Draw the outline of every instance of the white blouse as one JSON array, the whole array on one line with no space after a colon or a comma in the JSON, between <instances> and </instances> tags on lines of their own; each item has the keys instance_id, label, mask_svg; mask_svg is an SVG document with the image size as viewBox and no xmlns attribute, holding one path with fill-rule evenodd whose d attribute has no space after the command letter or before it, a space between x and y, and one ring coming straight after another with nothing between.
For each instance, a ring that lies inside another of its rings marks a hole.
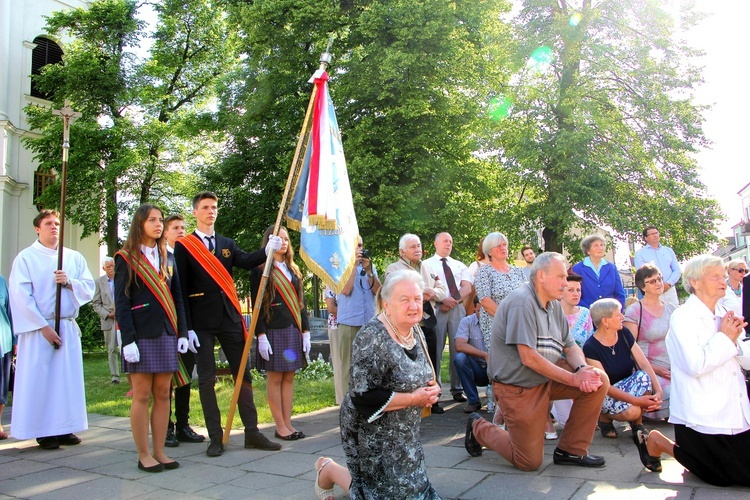
<instances>
[{"instance_id":1,"label":"white blouse","mask_svg":"<svg viewBox=\"0 0 750 500\"><path fill-rule=\"evenodd\" d=\"M741 341L743 334L735 344L724 334L718 331L720 322L728 311L718 303L713 314L694 294L671 315L669 332L665 338L671 365L671 375L670 422L684 425L704 434L736 434L750 430L750 404L742 368L750 368L750 344Z\"/></svg>"}]
</instances>

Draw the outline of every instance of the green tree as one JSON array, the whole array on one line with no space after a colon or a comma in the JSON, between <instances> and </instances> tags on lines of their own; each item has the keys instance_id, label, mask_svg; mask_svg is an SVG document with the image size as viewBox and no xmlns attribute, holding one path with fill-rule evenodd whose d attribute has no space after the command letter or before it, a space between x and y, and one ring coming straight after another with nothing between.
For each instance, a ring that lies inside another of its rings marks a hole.
<instances>
[{"instance_id":1,"label":"green tree","mask_svg":"<svg viewBox=\"0 0 750 500\"><path fill-rule=\"evenodd\" d=\"M119 248L118 228L127 224L134 207L143 202L157 202L170 211L180 211L184 206L184 195L191 183L190 170L210 159L219 139L212 120L205 118L218 76L231 68L236 60L234 36L227 36L222 2L198 0L164 0L153 5L157 20L153 33L138 17L139 4L132 0L97 0L87 8L54 13L48 20L47 30L54 37L70 36L73 40L66 48L62 66L47 66L38 80L40 88L54 93L56 106L67 98L84 116L71 127L71 148L68 188L68 216L83 227L85 235L101 232L111 254ZM43 168L50 171L59 165L59 144L61 121L44 108L32 106L26 110L33 128L41 132L41 138L27 141ZM45 191L42 202L54 206L59 198L59 184ZM140 46L148 41L152 43L147 52Z\"/></svg>"},{"instance_id":2,"label":"green tree","mask_svg":"<svg viewBox=\"0 0 750 500\"><path fill-rule=\"evenodd\" d=\"M232 138L220 167L204 172L205 185L221 194L223 214L218 223L226 233L236 235L243 246L257 246L262 229L274 221L311 90L308 80L331 33L334 37L330 86L342 134L360 231L377 260L395 260L398 235L411 231L421 235L427 248L436 232L448 230L469 259L479 239L491 228L498 228L511 211L514 178L484 158L475 155L486 120L483 104L506 77L505 44L510 33L499 17L508 7L505 2L384 0L323 3L310 0L262 0L235 6L232 17L243 37L244 62L240 70L225 81L219 116Z\"/></svg>"},{"instance_id":3,"label":"green tree","mask_svg":"<svg viewBox=\"0 0 750 500\"><path fill-rule=\"evenodd\" d=\"M517 71L500 98L512 103L510 114L497 122L495 133L486 148L496 154L499 164L515 173L526 187L523 212L543 227L547 250L560 250L564 244L575 253L571 240L571 227L606 226L623 235L638 237L642 228L652 222L670 236L670 243L681 258L703 251L711 241L720 215L716 202L706 197L705 188L699 180L693 152L708 144L701 130L703 108L692 103L692 89L701 82L700 72L692 65L697 52L679 40L678 30L689 29L700 16L685 10L677 27L660 1L644 0L620 1L581 0L575 1L527 0L513 23L518 46Z\"/></svg>"}]
</instances>

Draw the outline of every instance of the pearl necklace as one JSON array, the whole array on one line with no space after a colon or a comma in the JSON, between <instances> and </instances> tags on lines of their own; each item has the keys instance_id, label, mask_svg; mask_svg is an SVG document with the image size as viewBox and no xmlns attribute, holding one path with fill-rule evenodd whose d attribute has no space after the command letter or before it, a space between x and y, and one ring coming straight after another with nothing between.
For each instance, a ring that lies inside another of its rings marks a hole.
<instances>
[{"instance_id":1,"label":"pearl necklace","mask_svg":"<svg viewBox=\"0 0 750 500\"><path fill-rule=\"evenodd\" d=\"M389 317L384 311L381 315L384 319L387 325L392 329L395 334L401 345L408 349L412 349L416 344L416 340L414 336L414 332L413 328L409 328L409 333L405 336L401 335L398 329L394 326Z\"/></svg>"}]
</instances>

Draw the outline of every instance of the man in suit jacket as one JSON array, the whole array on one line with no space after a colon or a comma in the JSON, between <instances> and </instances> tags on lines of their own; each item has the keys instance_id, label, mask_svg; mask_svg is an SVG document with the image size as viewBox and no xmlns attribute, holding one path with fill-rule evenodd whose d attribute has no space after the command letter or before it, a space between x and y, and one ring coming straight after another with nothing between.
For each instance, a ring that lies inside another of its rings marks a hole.
<instances>
[{"instance_id":1,"label":"man in suit jacket","mask_svg":"<svg viewBox=\"0 0 750 500\"><path fill-rule=\"evenodd\" d=\"M105 257L102 264L102 269L107 273L96 280L95 293L92 302L93 308L100 318L100 327L103 332L105 345L108 355L108 361L112 385L120 382L120 366L118 357L119 353L117 342L115 315L114 288L114 283L115 263L113 257Z\"/></svg>"},{"instance_id":2,"label":"man in suit jacket","mask_svg":"<svg viewBox=\"0 0 750 500\"><path fill-rule=\"evenodd\" d=\"M189 330L194 330L200 343L197 358L200 397L209 437L211 441L206 452L208 456L220 456L224 450L222 442L223 428L214 388L216 367L214 355L214 346L218 340L227 358L233 375L237 377L241 360L244 353L244 337L243 318L222 286L216 271L211 271L202 264L183 242L191 238L197 238L227 272L231 279L233 267L251 269L265 263L267 252L281 249L281 238L272 237L266 248L250 253L239 248L233 240L215 233L214 226L218 212L218 198L213 192L201 192L193 198L193 211L197 224L196 231L187 237L176 240L175 261L185 300L186 316ZM252 382L248 364L242 378L242 384L238 401L238 410L245 429L245 448L255 448L267 450L280 450L281 444L270 441L259 431L257 425L257 412L253 401ZM229 286L234 287L233 281Z\"/></svg>"}]
</instances>

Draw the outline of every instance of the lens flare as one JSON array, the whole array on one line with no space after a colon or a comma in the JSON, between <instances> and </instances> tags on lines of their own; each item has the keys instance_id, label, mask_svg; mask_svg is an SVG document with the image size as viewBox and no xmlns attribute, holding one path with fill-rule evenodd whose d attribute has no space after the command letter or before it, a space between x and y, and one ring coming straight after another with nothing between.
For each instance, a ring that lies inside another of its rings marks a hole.
<instances>
[{"instance_id":1,"label":"lens flare","mask_svg":"<svg viewBox=\"0 0 750 500\"><path fill-rule=\"evenodd\" d=\"M488 106L488 114L491 119L498 121L508 117L513 104L511 99L507 96L501 95L491 99Z\"/></svg>"},{"instance_id":2,"label":"lens flare","mask_svg":"<svg viewBox=\"0 0 750 500\"><path fill-rule=\"evenodd\" d=\"M289 348L284 351L283 355L286 360L290 362L296 361L297 359L297 355L294 349Z\"/></svg>"},{"instance_id":3,"label":"lens flare","mask_svg":"<svg viewBox=\"0 0 750 500\"><path fill-rule=\"evenodd\" d=\"M569 19L569 24L571 27L575 27L579 24L582 19L582 14L576 12L576 13L572 14Z\"/></svg>"},{"instance_id":4,"label":"lens flare","mask_svg":"<svg viewBox=\"0 0 750 500\"><path fill-rule=\"evenodd\" d=\"M553 52L551 48L547 46L541 46L533 51L527 63L528 67L539 72L544 72L549 69L553 61Z\"/></svg>"}]
</instances>

